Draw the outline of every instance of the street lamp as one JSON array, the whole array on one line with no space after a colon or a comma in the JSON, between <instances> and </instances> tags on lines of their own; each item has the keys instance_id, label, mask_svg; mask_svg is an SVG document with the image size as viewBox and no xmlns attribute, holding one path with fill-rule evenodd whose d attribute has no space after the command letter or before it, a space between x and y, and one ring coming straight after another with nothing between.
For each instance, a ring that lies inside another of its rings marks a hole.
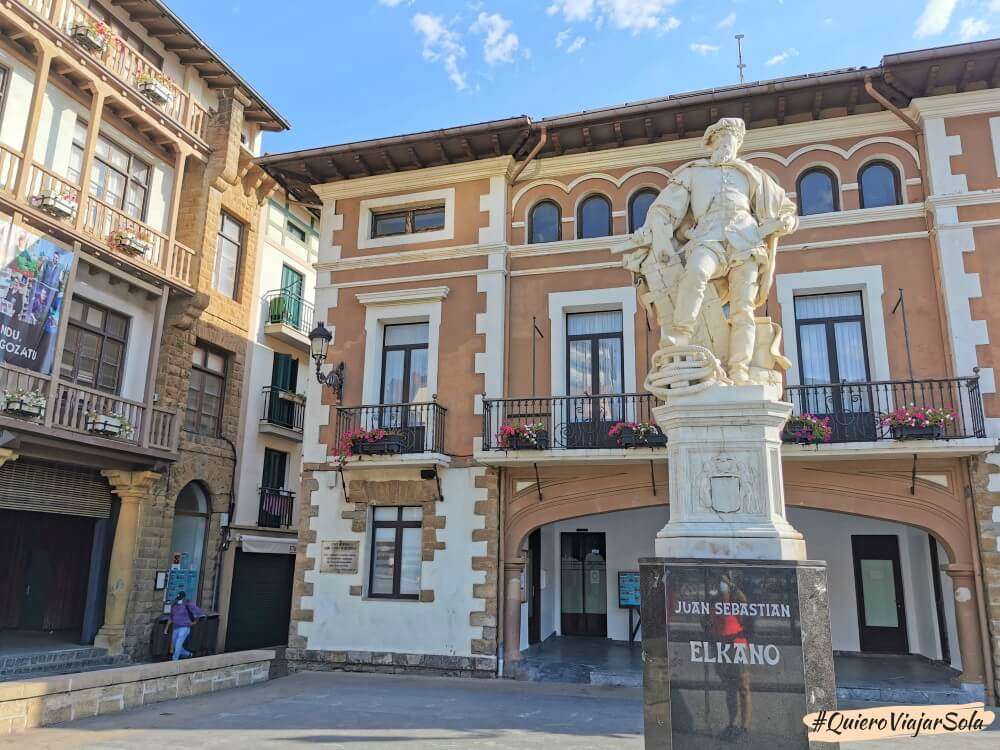
<instances>
[{"instance_id":1,"label":"street lamp","mask_svg":"<svg viewBox=\"0 0 1000 750\"><path fill-rule=\"evenodd\" d=\"M344 373L345 365L343 361L331 372L324 374L321 369L322 364L324 363L329 345L332 339L332 334L325 326L323 322L318 322L317 326L309 334L311 345L311 355L315 362L316 374L317 381L321 384L329 386L336 394L339 401L343 400Z\"/></svg>"}]
</instances>

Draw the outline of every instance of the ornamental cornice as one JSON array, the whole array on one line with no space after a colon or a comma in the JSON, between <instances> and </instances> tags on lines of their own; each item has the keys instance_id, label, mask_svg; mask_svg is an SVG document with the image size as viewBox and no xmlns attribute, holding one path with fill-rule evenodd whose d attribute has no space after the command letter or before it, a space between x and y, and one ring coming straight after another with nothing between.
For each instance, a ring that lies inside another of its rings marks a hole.
<instances>
[{"instance_id":1,"label":"ornamental cornice","mask_svg":"<svg viewBox=\"0 0 1000 750\"><path fill-rule=\"evenodd\" d=\"M956 117L993 112L1000 112L1000 89L985 89L978 91L966 92L927 97L916 98L911 101L910 106L917 114L919 119L942 117Z\"/></svg>"},{"instance_id":2,"label":"ornamental cornice","mask_svg":"<svg viewBox=\"0 0 1000 750\"><path fill-rule=\"evenodd\" d=\"M324 203L340 199L401 192L413 192L425 188L499 176L508 178L515 163L511 155L468 162L352 179L314 185L312 189Z\"/></svg>"}]
</instances>

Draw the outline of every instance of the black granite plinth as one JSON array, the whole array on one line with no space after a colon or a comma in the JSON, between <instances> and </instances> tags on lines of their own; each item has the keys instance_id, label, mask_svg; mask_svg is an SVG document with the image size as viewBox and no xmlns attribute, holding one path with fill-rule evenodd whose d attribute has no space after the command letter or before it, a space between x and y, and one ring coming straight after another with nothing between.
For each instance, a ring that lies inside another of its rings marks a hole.
<instances>
[{"instance_id":1,"label":"black granite plinth","mask_svg":"<svg viewBox=\"0 0 1000 750\"><path fill-rule=\"evenodd\" d=\"M836 744L809 742L802 719L808 713L837 707L825 563L809 561L705 560L651 558L640 560L644 664L645 747L649 750L718 750L741 747L756 750L831 750Z\"/></svg>"}]
</instances>

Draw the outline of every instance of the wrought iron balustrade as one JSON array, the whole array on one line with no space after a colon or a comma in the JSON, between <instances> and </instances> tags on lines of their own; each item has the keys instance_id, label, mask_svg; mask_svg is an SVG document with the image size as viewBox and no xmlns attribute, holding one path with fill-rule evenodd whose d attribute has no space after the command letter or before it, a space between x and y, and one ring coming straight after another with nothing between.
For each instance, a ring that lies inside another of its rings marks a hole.
<instances>
[{"instance_id":1,"label":"wrought iron balustrade","mask_svg":"<svg viewBox=\"0 0 1000 750\"><path fill-rule=\"evenodd\" d=\"M263 411L261 420L270 424L298 432L302 432L304 423L305 409L305 402L296 394L273 386L263 387Z\"/></svg>"},{"instance_id":2,"label":"wrought iron balustrade","mask_svg":"<svg viewBox=\"0 0 1000 750\"><path fill-rule=\"evenodd\" d=\"M295 493L284 489L262 487L259 491L260 497L258 519L258 526L264 528L287 528L292 526L292 514L295 497Z\"/></svg>"},{"instance_id":3,"label":"wrought iron balustrade","mask_svg":"<svg viewBox=\"0 0 1000 750\"><path fill-rule=\"evenodd\" d=\"M285 289L269 291L262 296L264 308L265 322L273 324L284 324L301 332L308 335L314 324L314 306L303 298Z\"/></svg>"},{"instance_id":4,"label":"wrought iron balustrade","mask_svg":"<svg viewBox=\"0 0 1000 750\"><path fill-rule=\"evenodd\" d=\"M358 455L432 453L445 453L445 427L447 410L435 402L427 402L343 407L337 407L337 447L347 453Z\"/></svg>"},{"instance_id":5,"label":"wrought iron balustrade","mask_svg":"<svg viewBox=\"0 0 1000 750\"><path fill-rule=\"evenodd\" d=\"M643 423L653 425L652 409L658 402L652 394L641 393L637 394L620 394L494 399L484 399L483 428L483 450L542 449L569 450L586 449L619 448L628 443L628 437L623 441L620 436L609 434L617 423ZM505 428L528 428L535 436L535 445L528 444L520 437L506 437L500 433ZM662 435L657 426L653 431L655 438L651 442L657 445L663 445Z\"/></svg>"},{"instance_id":6,"label":"wrought iron balustrade","mask_svg":"<svg viewBox=\"0 0 1000 750\"><path fill-rule=\"evenodd\" d=\"M831 384L787 385L783 399L793 404L793 415L808 414L829 420L832 443L863 442L900 438L900 431L882 423L882 416L901 408L941 409L953 412L955 418L944 423L936 437L947 440L986 437L986 432L979 380L977 376L941 379L882 381Z\"/></svg>"}]
</instances>

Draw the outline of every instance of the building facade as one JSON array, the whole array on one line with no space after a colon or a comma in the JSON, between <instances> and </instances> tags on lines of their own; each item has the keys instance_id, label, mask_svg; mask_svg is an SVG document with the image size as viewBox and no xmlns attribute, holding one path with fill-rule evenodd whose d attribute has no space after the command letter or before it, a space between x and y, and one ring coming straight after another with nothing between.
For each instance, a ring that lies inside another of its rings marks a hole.
<instances>
[{"instance_id":1,"label":"building facade","mask_svg":"<svg viewBox=\"0 0 1000 750\"><path fill-rule=\"evenodd\" d=\"M4 251L2 319L2 500L6 571L0 597L5 602L0 642L38 637L38 645L93 644L121 657L144 658L165 597L157 572L182 571L173 578L209 610L217 608L219 556L233 500L250 320L257 307L254 284L260 205L275 183L254 164L262 132L287 129L287 122L162 3L76 0L20 0L0 7L0 245Z\"/></svg>"},{"instance_id":2,"label":"building facade","mask_svg":"<svg viewBox=\"0 0 1000 750\"><path fill-rule=\"evenodd\" d=\"M881 65L695 93L532 122L525 117L265 157L257 161L299 200L322 203L315 315L334 332L326 366L347 365L343 400L310 379L303 449L300 524L288 658L298 668L431 670L484 675L511 671L527 647L554 635L628 639L629 612L619 605L619 575L635 572L669 514L665 447L642 432L654 401L641 388L659 333L612 247L641 225L650 202L679 166L702 155L701 132L722 116L742 117L748 127L743 157L773 175L799 204L800 226L779 247L775 283L762 314L781 324L790 367L785 391L798 419L782 451L789 520L804 534L810 556L828 561L834 649L844 652L910 654L952 666L973 693L994 695L1000 632L1000 575L996 401L991 340L1000 335L992 285L1000 282L990 259L1000 217L1000 97L993 59L1000 41L885 56ZM943 426L915 435L889 416L898 410L937 410ZM808 414L828 426L829 440L814 442Z\"/></svg>"}]
</instances>

